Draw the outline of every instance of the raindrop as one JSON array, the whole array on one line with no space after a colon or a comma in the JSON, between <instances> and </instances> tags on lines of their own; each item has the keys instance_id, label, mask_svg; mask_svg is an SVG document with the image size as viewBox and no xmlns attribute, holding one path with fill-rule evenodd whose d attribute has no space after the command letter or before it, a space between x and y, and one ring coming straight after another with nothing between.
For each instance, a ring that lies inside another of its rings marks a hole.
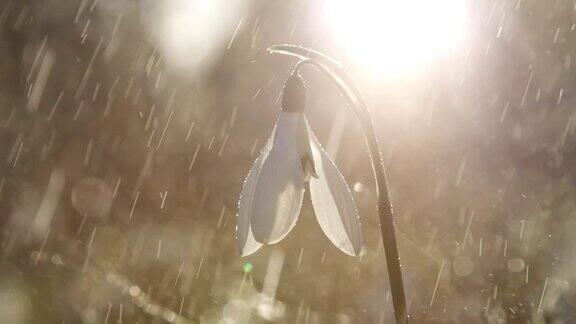
<instances>
[{"instance_id":1,"label":"raindrop","mask_svg":"<svg viewBox=\"0 0 576 324\"><path fill-rule=\"evenodd\" d=\"M177 316L173 311L169 310L164 310L162 314L162 316L165 320L169 322L173 322L175 321Z\"/></svg>"},{"instance_id":2,"label":"raindrop","mask_svg":"<svg viewBox=\"0 0 576 324\"><path fill-rule=\"evenodd\" d=\"M516 273L521 272L524 268L525 265L523 260L519 258L513 258L508 260L507 265L509 271Z\"/></svg>"},{"instance_id":3,"label":"raindrop","mask_svg":"<svg viewBox=\"0 0 576 324\"><path fill-rule=\"evenodd\" d=\"M141 292L140 288L137 286L132 286L131 288L130 286L128 293L129 291L130 296L135 297L137 297Z\"/></svg>"},{"instance_id":4,"label":"raindrop","mask_svg":"<svg viewBox=\"0 0 576 324\"><path fill-rule=\"evenodd\" d=\"M128 245L127 240L123 234L114 227L99 227L94 236L91 247L91 253L90 255L92 260L101 266L113 266L121 264L126 255Z\"/></svg>"},{"instance_id":5,"label":"raindrop","mask_svg":"<svg viewBox=\"0 0 576 324\"><path fill-rule=\"evenodd\" d=\"M354 185L354 191L357 192L361 192L363 191L365 187L362 183L358 182Z\"/></svg>"},{"instance_id":6,"label":"raindrop","mask_svg":"<svg viewBox=\"0 0 576 324\"><path fill-rule=\"evenodd\" d=\"M56 265L64 265L64 263L61 256L58 254L54 254L51 258L52 263Z\"/></svg>"},{"instance_id":7,"label":"raindrop","mask_svg":"<svg viewBox=\"0 0 576 324\"><path fill-rule=\"evenodd\" d=\"M148 313L155 316L156 315L160 312L160 307L157 305L153 304L149 304L145 306L144 310Z\"/></svg>"},{"instance_id":8,"label":"raindrop","mask_svg":"<svg viewBox=\"0 0 576 324\"><path fill-rule=\"evenodd\" d=\"M474 262L470 259L466 257L460 257L453 261L453 271L454 271L456 275L464 277L468 276L473 273L474 267Z\"/></svg>"},{"instance_id":9,"label":"raindrop","mask_svg":"<svg viewBox=\"0 0 576 324\"><path fill-rule=\"evenodd\" d=\"M85 178L76 184L72 190L71 199L72 205L81 216L95 220L106 221L112 205L113 199L113 193L103 181L97 178Z\"/></svg>"}]
</instances>

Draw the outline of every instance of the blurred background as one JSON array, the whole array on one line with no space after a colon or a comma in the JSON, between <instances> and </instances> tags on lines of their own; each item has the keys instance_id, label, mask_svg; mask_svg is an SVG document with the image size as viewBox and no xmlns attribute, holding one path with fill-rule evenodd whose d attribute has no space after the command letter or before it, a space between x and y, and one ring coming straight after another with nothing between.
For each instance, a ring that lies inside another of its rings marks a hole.
<instances>
[{"instance_id":1,"label":"blurred background","mask_svg":"<svg viewBox=\"0 0 576 324\"><path fill-rule=\"evenodd\" d=\"M234 239L238 196L248 171L275 124L282 85L295 62L291 58L269 55L265 48L278 43L297 44L319 50L339 60L364 91L372 111L389 178L409 310L414 323L576 323L576 251L575 128L576 78L571 54L576 48L574 2L558 0L318 1L294 0L1 0L0 5L0 323L393 323L393 314L376 210L375 183L359 125L332 83L310 67L302 70L308 88L307 116L314 131L344 175L354 195L363 225L365 248L360 258L346 256L329 243L316 221L307 197L298 224L284 241L241 259Z\"/></svg>"}]
</instances>

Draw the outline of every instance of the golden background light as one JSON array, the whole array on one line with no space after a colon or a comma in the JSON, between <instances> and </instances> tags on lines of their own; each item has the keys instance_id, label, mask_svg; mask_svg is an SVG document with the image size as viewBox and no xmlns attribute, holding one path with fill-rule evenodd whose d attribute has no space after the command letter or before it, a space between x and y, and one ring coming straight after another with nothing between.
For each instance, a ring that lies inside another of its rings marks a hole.
<instances>
[{"instance_id":1,"label":"golden background light","mask_svg":"<svg viewBox=\"0 0 576 324\"><path fill-rule=\"evenodd\" d=\"M205 1L192 0L190 1L177 0L164 2L148 1L142 10L145 18L147 28L153 42L158 45L166 59L166 61L171 67L185 70L189 73L195 73L207 69L209 65L213 63L231 41L236 29L241 27L241 23L248 3L243 1L234 1L230 2L221 0Z\"/></svg>"},{"instance_id":2,"label":"golden background light","mask_svg":"<svg viewBox=\"0 0 576 324\"><path fill-rule=\"evenodd\" d=\"M361 0L357 1L343 0L325 1L323 10L324 18L331 31L332 39L342 47L352 59L356 63L366 70L377 75L385 74L394 76L415 72L442 56L447 55L460 44L464 37L466 32L467 11L463 0L447 0L431 1L421 0L409 1L387 0Z\"/></svg>"},{"instance_id":3,"label":"golden background light","mask_svg":"<svg viewBox=\"0 0 576 324\"><path fill-rule=\"evenodd\" d=\"M394 323L394 316L376 208L376 189L359 124L334 83L309 65L301 71L307 87L306 118L350 187L362 225L364 249L356 260L338 251L317 223L313 204L306 197L296 227L276 246L262 249L244 259L236 248L237 203L247 174L270 134L280 109L283 85L297 61L266 52L273 44L293 44L311 48L336 58L361 90L374 117L374 129L386 168L397 229L397 242L412 322L485 322L514 323L571 322L576 313L576 185L575 70L574 3L567 1L374 0L272 1L234 0L8 0L0 2L0 220L0 323L161 322L254 323L274 321L280 323Z\"/></svg>"}]
</instances>

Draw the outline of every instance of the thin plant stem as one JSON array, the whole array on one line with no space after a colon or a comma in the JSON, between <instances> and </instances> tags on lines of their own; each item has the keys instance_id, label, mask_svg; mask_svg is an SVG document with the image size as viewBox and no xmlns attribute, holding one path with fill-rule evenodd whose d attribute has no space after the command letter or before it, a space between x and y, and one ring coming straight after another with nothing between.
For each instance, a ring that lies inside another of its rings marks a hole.
<instances>
[{"instance_id":1,"label":"thin plant stem","mask_svg":"<svg viewBox=\"0 0 576 324\"><path fill-rule=\"evenodd\" d=\"M385 169L378 143L371 114L367 103L359 89L337 62L319 52L298 46L286 45L277 45L269 48L270 53L275 53L295 56L301 59L294 68L294 73L298 73L301 67L307 64L312 65L325 74L335 82L344 96L348 104L355 112L360 123L371 160L376 182L376 189L378 200L378 213L383 244L385 252L389 281L395 315L396 324L405 324L409 323L400 261L398 252L393 209L391 203Z\"/></svg>"}]
</instances>

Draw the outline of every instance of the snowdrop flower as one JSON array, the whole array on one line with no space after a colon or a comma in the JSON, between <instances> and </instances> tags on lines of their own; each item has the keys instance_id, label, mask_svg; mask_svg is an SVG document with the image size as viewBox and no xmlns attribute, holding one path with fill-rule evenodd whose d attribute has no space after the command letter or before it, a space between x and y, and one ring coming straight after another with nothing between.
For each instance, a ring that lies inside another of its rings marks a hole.
<instances>
[{"instance_id":1,"label":"snowdrop flower","mask_svg":"<svg viewBox=\"0 0 576 324\"><path fill-rule=\"evenodd\" d=\"M243 257L255 252L264 244L273 244L279 242L289 233L296 223L302 204L305 189L308 184L316 217L323 231L332 243L346 254L357 256L362 248L362 232L357 210L348 186L334 163L323 149L310 128L304 115L305 99L305 87L300 75L293 74L286 83L283 91L282 108L271 136L253 165L244 183L240 198L236 231L238 248Z\"/></svg>"}]
</instances>

